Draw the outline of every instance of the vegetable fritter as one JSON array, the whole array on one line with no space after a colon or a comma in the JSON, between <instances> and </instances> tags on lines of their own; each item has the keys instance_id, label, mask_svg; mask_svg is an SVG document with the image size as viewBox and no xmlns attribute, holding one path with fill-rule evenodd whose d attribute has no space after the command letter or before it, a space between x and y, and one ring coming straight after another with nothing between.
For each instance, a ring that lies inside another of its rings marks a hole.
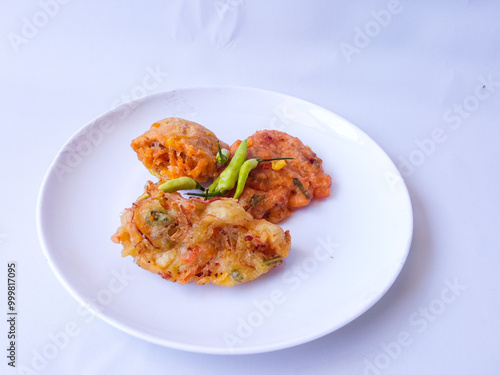
<instances>
[{"instance_id":1,"label":"vegetable fritter","mask_svg":"<svg viewBox=\"0 0 500 375\"><path fill-rule=\"evenodd\" d=\"M218 140L222 147L229 148L224 142L220 142L213 132L199 124L179 118L166 118L153 124L149 130L132 141L131 145L140 160L152 174L161 179L172 179L185 176L190 177L199 182L203 182L216 175L217 169Z\"/></svg>"},{"instance_id":2,"label":"vegetable fritter","mask_svg":"<svg viewBox=\"0 0 500 375\"><path fill-rule=\"evenodd\" d=\"M294 209L309 204L312 198L325 198L330 195L331 177L323 171L322 161L309 147L304 145L299 139L281 131L273 130L258 131L248 138L247 153L247 159L255 158L264 159L291 157L292 160L284 160L274 163L261 163L254 169L250 171L245 187L238 201L243 207L248 212L256 219L266 219L273 223L280 222L290 215ZM233 155L241 141L236 141L230 148Z\"/></svg>"},{"instance_id":3,"label":"vegetable fritter","mask_svg":"<svg viewBox=\"0 0 500 375\"><path fill-rule=\"evenodd\" d=\"M218 198L207 201L183 198L179 193L164 193L152 182L147 183L146 192L149 196L136 201L130 209L125 210L121 218L121 226L113 237L113 241L123 245L122 256L131 255L139 266L159 275L165 279L183 284L193 282L202 285L211 282L216 285L229 286L252 280L279 265L288 254L291 246L291 239L288 231L283 231L280 227L265 220L256 220L239 205L236 200L227 198Z\"/></svg>"}]
</instances>

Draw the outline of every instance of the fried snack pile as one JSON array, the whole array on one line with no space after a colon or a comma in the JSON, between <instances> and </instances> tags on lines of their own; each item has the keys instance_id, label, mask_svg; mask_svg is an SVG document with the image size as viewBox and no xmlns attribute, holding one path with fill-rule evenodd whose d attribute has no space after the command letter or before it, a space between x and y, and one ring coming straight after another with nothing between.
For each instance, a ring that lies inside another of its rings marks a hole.
<instances>
[{"instance_id":1,"label":"fried snack pile","mask_svg":"<svg viewBox=\"0 0 500 375\"><path fill-rule=\"evenodd\" d=\"M157 183L147 182L145 194L121 215L121 225L111 239L123 245L122 256L132 256L139 266L173 282L231 286L252 280L281 264L290 251L291 239L289 232L274 224L287 218L296 208L308 205L313 198L325 198L330 195L331 177L324 172L321 159L297 138L280 131L267 130L259 131L243 141L236 141L230 148L203 125L177 118L168 118L153 124L150 130L132 141L131 145L146 168L161 180ZM177 190L199 190L188 193L192 198L181 197ZM205 188L199 184L212 179L212 183Z\"/></svg>"},{"instance_id":2,"label":"fried snack pile","mask_svg":"<svg viewBox=\"0 0 500 375\"><path fill-rule=\"evenodd\" d=\"M277 130L265 130L257 132L248 138L247 159L256 158L265 159L285 157L290 157L294 159L284 161L277 168L273 169L273 163L262 163L249 173L245 187L238 201L243 207L248 212L256 219L266 219L273 223L279 222L289 216L294 209L309 204L312 198L325 198L330 195L331 177L324 172L321 159L307 146L306 146L297 138ZM235 152L241 141L236 141L231 147L231 155Z\"/></svg>"},{"instance_id":3,"label":"fried snack pile","mask_svg":"<svg viewBox=\"0 0 500 375\"><path fill-rule=\"evenodd\" d=\"M291 241L289 232L265 220L256 220L233 199L221 198L205 201L197 198L188 200L177 193L165 193L150 181L145 188L149 197L140 199L124 212L121 218L121 226L113 237L113 241L123 245L122 256L131 255L140 267L160 275L165 279L183 284L193 282L202 285L211 282L216 285L229 286L252 280L280 264L289 253Z\"/></svg>"},{"instance_id":4,"label":"fried snack pile","mask_svg":"<svg viewBox=\"0 0 500 375\"><path fill-rule=\"evenodd\" d=\"M199 182L203 182L217 175L217 166L216 157L218 150L217 143L218 139L215 134L203 126L197 123L178 118L167 118L153 124L150 130L132 141L131 145L140 160L152 174L161 179L172 179L184 176L190 177ZM226 144L221 142L222 146L227 148Z\"/></svg>"}]
</instances>

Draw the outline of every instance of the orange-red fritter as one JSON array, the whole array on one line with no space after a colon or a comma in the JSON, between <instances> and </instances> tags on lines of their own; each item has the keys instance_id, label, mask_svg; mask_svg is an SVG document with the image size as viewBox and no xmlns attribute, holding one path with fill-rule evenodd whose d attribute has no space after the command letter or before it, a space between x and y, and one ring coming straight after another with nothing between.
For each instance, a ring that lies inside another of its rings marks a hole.
<instances>
[{"instance_id":1,"label":"orange-red fritter","mask_svg":"<svg viewBox=\"0 0 500 375\"><path fill-rule=\"evenodd\" d=\"M179 118L167 118L152 124L151 129L132 141L131 145L140 160L152 174L161 179L173 179L185 176L190 177L199 182L204 182L217 174L217 166L216 157L218 150L217 143L218 139L214 133L200 124ZM225 143L221 141L221 147L229 148Z\"/></svg>"},{"instance_id":2,"label":"orange-red fritter","mask_svg":"<svg viewBox=\"0 0 500 375\"><path fill-rule=\"evenodd\" d=\"M281 221L290 215L294 209L309 204L312 198L325 198L330 195L331 177L324 172L321 159L312 151L310 147L303 144L299 139L281 131L273 130L263 130L257 132L248 138L247 159L256 158L264 159L290 157L294 160L286 160L283 167L277 170L273 169L271 162L262 163L255 169L250 172L245 188L238 201L254 218L260 219L264 218L274 223ZM241 141L236 141L230 148L233 155Z\"/></svg>"}]
</instances>

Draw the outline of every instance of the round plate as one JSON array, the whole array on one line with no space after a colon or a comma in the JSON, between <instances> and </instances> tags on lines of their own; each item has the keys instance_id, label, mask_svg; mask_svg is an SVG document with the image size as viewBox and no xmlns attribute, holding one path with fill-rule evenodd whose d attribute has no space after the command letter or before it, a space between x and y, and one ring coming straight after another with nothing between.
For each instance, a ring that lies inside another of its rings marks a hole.
<instances>
[{"instance_id":1,"label":"round plate","mask_svg":"<svg viewBox=\"0 0 500 375\"><path fill-rule=\"evenodd\" d=\"M86 125L73 136L57 155L44 180L38 202L38 232L46 257L58 278L77 300L107 322L137 337L173 348L205 353L234 354L266 352L305 343L342 327L370 308L391 286L406 260L412 236L412 213L408 192L398 171L387 155L363 132L342 118L318 106L293 97L264 90L234 87L211 87L176 90L150 96L117 107ZM121 247L109 240L119 225L119 216L141 193L147 180L157 181L147 171L130 147L131 140L145 132L154 122L167 117L181 117L204 125L229 144L263 129L281 130L299 138L323 160L324 169L333 179L331 196L298 210L279 225L292 234L292 250L284 263L256 280L229 288L206 285L181 285L169 282L136 266L131 257L121 258Z\"/></svg>"}]
</instances>

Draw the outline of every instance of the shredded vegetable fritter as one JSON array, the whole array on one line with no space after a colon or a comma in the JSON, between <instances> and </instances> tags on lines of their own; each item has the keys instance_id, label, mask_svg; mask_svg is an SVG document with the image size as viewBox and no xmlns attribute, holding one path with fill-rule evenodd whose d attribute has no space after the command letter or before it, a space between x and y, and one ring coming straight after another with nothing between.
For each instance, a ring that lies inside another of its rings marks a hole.
<instances>
[{"instance_id":1,"label":"shredded vegetable fritter","mask_svg":"<svg viewBox=\"0 0 500 375\"><path fill-rule=\"evenodd\" d=\"M256 220L239 205L235 199L225 198L217 198L207 201L197 198L186 199L177 193L165 193L150 181L146 187L146 196L137 200L121 217L121 226L113 237L113 241L123 245L122 256L131 255L139 266L159 275L165 279L183 284L188 283L206 284L210 282L222 286L230 286L252 280L279 265L288 254L291 246L291 239L288 231L283 231L280 227L265 220Z\"/></svg>"}]
</instances>

